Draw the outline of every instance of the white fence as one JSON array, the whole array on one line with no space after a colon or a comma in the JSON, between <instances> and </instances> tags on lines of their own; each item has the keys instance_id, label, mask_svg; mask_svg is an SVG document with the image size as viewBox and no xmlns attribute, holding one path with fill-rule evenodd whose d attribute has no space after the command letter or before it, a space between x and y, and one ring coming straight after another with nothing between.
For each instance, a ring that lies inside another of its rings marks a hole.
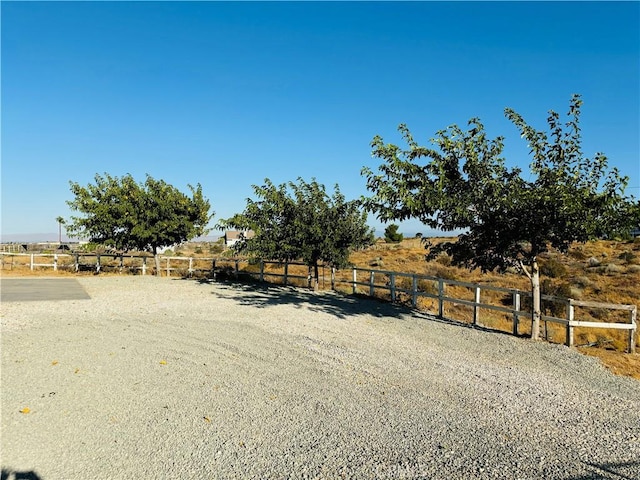
<instances>
[{"instance_id":1,"label":"white fence","mask_svg":"<svg viewBox=\"0 0 640 480\"><path fill-rule=\"evenodd\" d=\"M359 268L353 268L350 275L340 275L337 279L335 269L331 269L331 289L335 289L338 284L346 285L355 294L375 295L376 291L388 292L391 302L397 302L399 295L408 295L412 306L417 307L419 298L428 298L436 301L437 309L434 314L443 319L460 320L448 317L446 310L449 304L468 306L472 309L472 325L483 326L481 312L487 310L506 314L512 321L511 334L520 335L520 317L531 317L531 311L523 308L523 298L530 301L531 293L519 290L465 282L417 274ZM545 334L549 323L564 326L566 346L574 346L574 331L575 327L586 328L628 330L628 352L635 352L637 327L637 306L584 301L543 295L542 300L562 306L563 316L542 315ZM249 276L262 282L273 277L286 286L293 281L309 285L311 281L309 274L292 273L289 267L294 265L299 273L304 264L298 262L250 261L246 259L226 257L207 258L170 256L161 258L161 269L163 274L170 276L174 273L191 276L197 273L206 273L214 279L222 275L236 277ZM153 257L148 255L103 254L87 253L61 254L21 254L0 252L1 269L11 268L15 265L27 266L32 270L39 268L67 269L74 271L88 270L99 272L109 269L121 272L128 270L146 275L153 268ZM628 322L602 322L576 319L576 307L628 312ZM483 301L483 292L498 292L511 298L508 306ZM469 292L468 299L447 295L447 287L461 287ZM283 274L267 269L270 264L283 269ZM21 263L13 261L27 256L29 261ZM433 287L424 288L424 283ZM324 283L324 266L322 279Z\"/></svg>"},{"instance_id":2,"label":"white fence","mask_svg":"<svg viewBox=\"0 0 640 480\"><path fill-rule=\"evenodd\" d=\"M148 267L147 262L153 263L153 257L140 255L80 253L69 254L23 253L12 253L0 252L0 264L2 270L11 270L15 267L26 266L32 271L38 268L51 268L55 271L62 270L71 270L77 272L84 270L91 270L97 273L103 271L104 267L114 267L113 263L116 263L115 267L122 271L126 269L134 271L139 269L143 275L147 273ZM106 259L112 260L109 264L105 264Z\"/></svg>"},{"instance_id":3,"label":"white fence","mask_svg":"<svg viewBox=\"0 0 640 480\"><path fill-rule=\"evenodd\" d=\"M522 310L523 298L531 298L530 292L446 279L424 275L370 269L352 268L352 279L336 282L350 285L353 293L362 293L374 297L376 290L388 290L391 302L396 302L399 293L403 293L410 296L412 305L416 308L419 297L430 298L437 301L437 311L432 313L443 319L447 318L445 310L447 304L465 305L472 308L472 325L482 326L481 313L483 309L505 313L512 318L512 334L519 335L520 317L531 317L531 311ZM635 353L637 326L637 306L585 301L542 295L542 300L562 305L565 317L541 315L545 331L549 322L564 326L566 334L565 345L574 346L574 328L579 327L624 330L628 330L628 352ZM624 311L628 312L628 322L601 322L578 320L575 315L576 307L580 307ZM509 307L481 301L486 290L511 295L511 304ZM447 295L447 286L457 286L470 290L471 299L463 299ZM431 291L417 288L421 281L432 282L434 287ZM409 288L400 287L397 279L408 279ZM358 286L367 287L358 290Z\"/></svg>"}]
</instances>

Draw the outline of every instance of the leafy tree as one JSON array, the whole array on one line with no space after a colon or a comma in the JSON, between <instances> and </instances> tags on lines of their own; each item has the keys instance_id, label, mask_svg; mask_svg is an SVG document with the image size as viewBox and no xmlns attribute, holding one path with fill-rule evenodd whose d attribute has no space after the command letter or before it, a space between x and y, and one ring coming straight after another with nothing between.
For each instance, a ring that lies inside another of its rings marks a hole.
<instances>
[{"instance_id":1,"label":"leafy tree","mask_svg":"<svg viewBox=\"0 0 640 480\"><path fill-rule=\"evenodd\" d=\"M548 119L549 133L536 130L512 109L505 109L505 116L513 122L528 143L533 156L530 175L523 176L518 168L507 169L503 156L503 138L488 139L481 122L476 117L470 120L466 131L454 125L438 132L432 141L433 148L418 145L405 125L400 125L399 130L408 145L406 151L393 144L385 144L379 135L372 140L373 155L383 160L378 174L364 167L368 188L374 195L363 200L366 209L375 213L383 221L416 218L430 227L447 231L460 229L464 231L457 240L430 247L430 258L445 250L456 264L488 271L496 269L503 271L510 266L517 266L531 280L533 301L532 338L538 339L541 315L538 256L553 247L565 253L572 242L582 242L622 230L628 231L636 215L634 200L624 195L627 180L615 168L610 170L605 156L599 152L591 159L583 157L579 121L581 98L575 94L570 103L567 122L562 125L558 114L550 110Z\"/></svg>"},{"instance_id":2,"label":"leafy tree","mask_svg":"<svg viewBox=\"0 0 640 480\"><path fill-rule=\"evenodd\" d=\"M282 261L302 260L309 268L309 279L314 278L314 289L318 290L319 272L318 266L320 261L337 268L347 266L350 251L373 244L374 239L373 232L366 224L366 213L362 211L357 201L347 201L336 184L332 197L327 194L324 186L313 180L309 183L300 178L297 183L290 182L276 186L269 179L265 179L265 184L261 186L254 185L253 189L258 200L247 199L245 211L219 223L218 228L232 228L244 231L251 230L256 234L251 238L244 238L233 246L236 251L265 259Z\"/></svg>"},{"instance_id":3,"label":"leafy tree","mask_svg":"<svg viewBox=\"0 0 640 480\"><path fill-rule=\"evenodd\" d=\"M403 234L397 232L399 226L396 224L389 224L385 229L384 236L386 243L398 243L402 242L403 238Z\"/></svg>"},{"instance_id":4,"label":"leafy tree","mask_svg":"<svg viewBox=\"0 0 640 480\"><path fill-rule=\"evenodd\" d=\"M67 202L73 211L81 212L82 216L72 217L67 230L80 237L87 238L92 242L108 245L123 251L135 250L152 252L154 256L157 274L161 274L158 249L185 241L208 232L207 225L213 214L209 215L210 203L203 197L201 186L189 186L191 198L162 180L155 180L148 174L144 183L137 183L129 173L121 178L104 174L96 174L94 183L83 186L71 180L70 187L75 199Z\"/></svg>"}]
</instances>

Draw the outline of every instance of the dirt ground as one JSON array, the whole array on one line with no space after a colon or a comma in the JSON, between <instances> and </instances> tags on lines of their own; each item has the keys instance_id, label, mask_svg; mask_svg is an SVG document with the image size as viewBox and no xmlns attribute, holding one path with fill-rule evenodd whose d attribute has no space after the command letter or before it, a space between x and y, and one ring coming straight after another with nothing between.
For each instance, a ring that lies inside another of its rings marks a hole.
<instances>
[{"instance_id":1,"label":"dirt ground","mask_svg":"<svg viewBox=\"0 0 640 480\"><path fill-rule=\"evenodd\" d=\"M598 358L606 368L616 375L625 376L640 380L640 353L629 354L618 351L595 347L580 347L576 349L582 354ZM12 277L16 278L61 277L73 277L79 275L94 275L93 273L87 272L78 274L71 272L61 270L56 272L49 270L36 270L32 271L27 268L18 268L10 271L4 270L0 270L0 279ZM118 276L118 273L101 273L100 276Z\"/></svg>"}]
</instances>

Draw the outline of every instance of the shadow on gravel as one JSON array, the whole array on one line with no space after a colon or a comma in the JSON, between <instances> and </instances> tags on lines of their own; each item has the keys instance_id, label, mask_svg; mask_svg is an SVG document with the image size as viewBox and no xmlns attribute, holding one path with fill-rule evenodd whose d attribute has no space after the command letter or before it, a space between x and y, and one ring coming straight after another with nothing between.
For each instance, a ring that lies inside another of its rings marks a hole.
<instances>
[{"instance_id":1,"label":"shadow on gravel","mask_svg":"<svg viewBox=\"0 0 640 480\"><path fill-rule=\"evenodd\" d=\"M490 333L513 336L512 333L447 318L442 318L404 306L390 303L387 301L363 295L347 295L329 291L314 292L298 288L264 283L256 283L236 282L228 280L222 282L209 279L194 279L184 278L180 280L195 281L201 284L215 284L221 289L212 293L220 297L234 300L240 304L260 308L266 308L277 305L290 305L316 312L321 312L329 314L341 319L345 319L352 315L366 314L381 318L388 317L399 319L406 315L445 325L463 327ZM527 335L517 335L523 338ZM229 294L221 293L221 290Z\"/></svg>"},{"instance_id":2,"label":"shadow on gravel","mask_svg":"<svg viewBox=\"0 0 640 480\"><path fill-rule=\"evenodd\" d=\"M32 471L16 471L8 469L2 468L1 473L0 480L44 480L36 472Z\"/></svg>"},{"instance_id":3,"label":"shadow on gravel","mask_svg":"<svg viewBox=\"0 0 640 480\"><path fill-rule=\"evenodd\" d=\"M215 284L218 288L214 294L222 298L234 300L241 305L252 306L258 308L266 308L279 305L288 305L313 311L327 313L342 319L359 314L367 314L379 317L390 317L399 318L412 312L409 309L367 297L347 296L328 291L314 292L292 287L277 285L226 281L222 282L205 279L189 280L204 284Z\"/></svg>"},{"instance_id":4,"label":"shadow on gravel","mask_svg":"<svg viewBox=\"0 0 640 480\"><path fill-rule=\"evenodd\" d=\"M628 480L637 480L640 476L637 472L640 472L640 461L634 461L630 462L604 463L582 462L594 471L584 475L568 477L564 480L599 480L603 479Z\"/></svg>"}]
</instances>

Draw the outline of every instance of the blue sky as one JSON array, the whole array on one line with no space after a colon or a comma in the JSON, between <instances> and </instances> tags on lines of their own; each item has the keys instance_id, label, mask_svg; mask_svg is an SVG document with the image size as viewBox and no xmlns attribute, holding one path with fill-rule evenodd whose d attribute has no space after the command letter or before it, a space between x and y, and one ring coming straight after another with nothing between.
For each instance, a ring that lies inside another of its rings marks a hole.
<instances>
[{"instance_id":1,"label":"blue sky","mask_svg":"<svg viewBox=\"0 0 640 480\"><path fill-rule=\"evenodd\" d=\"M336 182L349 200L367 193L361 167L378 165L369 144L376 133L389 142L398 142L397 125L406 122L418 141L425 144L439 129L480 116L490 136L505 135L507 164L527 168L531 158L515 127L504 118L504 107L512 107L539 130L545 128L548 109L565 115L572 93L583 95L582 124L585 155L604 152L612 165L631 178L627 192L640 197L640 2L516 2L321 2L232 3L205 2L2 2L2 236L7 239L18 234L57 233L56 216L69 217L70 179L87 185L98 172L119 176L129 173L141 181L147 173L186 191L187 184L201 183L216 215L213 222L242 211L254 185L269 177L275 184L314 177L330 189ZM427 228L410 221L399 230L406 234L429 233ZM370 215L370 224L380 230L380 224Z\"/></svg>"}]
</instances>

